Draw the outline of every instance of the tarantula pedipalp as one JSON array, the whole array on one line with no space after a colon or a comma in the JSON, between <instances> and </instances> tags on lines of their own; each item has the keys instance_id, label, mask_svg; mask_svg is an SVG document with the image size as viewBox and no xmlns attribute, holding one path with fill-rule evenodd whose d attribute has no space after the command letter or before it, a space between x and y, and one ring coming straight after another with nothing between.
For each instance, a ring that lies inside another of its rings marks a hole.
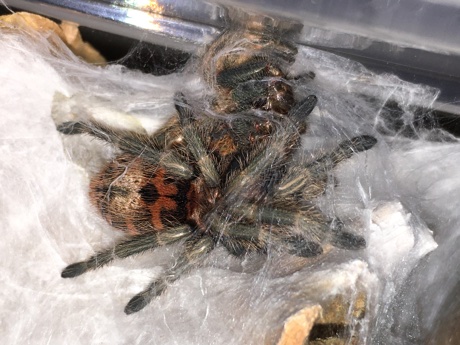
<instances>
[{"instance_id":1,"label":"tarantula pedipalp","mask_svg":"<svg viewBox=\"0 0 460 345\"><path fill-rule=\"evenodd\" d=\"M62 277L71 278L105 265L117 258L123 258L161 246L183 241L183 247L176 263L144 290L131 299L124 310L128 314L141 310L156 296L160 295L168 285L197 265L216 245L221 244L233 255L240 256L252 251L264 253L270 245L282 249L295 256L310 257L322 254L322 240L328 239L337 246L353 249L362 248L366 244L362 237L343 231L340 226L332 226L330 221L313 203L313 199L324 191L329 171L338 163L350 157L353 153L370 149L377 141L371 136L362 136L343 142L332 152L323 154L319 159L304 166L295 162L292 157L300 144L299 128L304 128L306 118L316 105L316 97L310 96L292 108L287 117L274 113L262 117L248 115L229 122L221 119L197 116L181 94L176 97L177 124L150 135L114 129L97 122L67 122L57 126L63 134L87 134L117 147L121 153L90 181L90 198L103 217L114 227L127 232L127 238L113 247L96 253L87 260L69 265L62 271Z\"/></svg>"}]
</instances>

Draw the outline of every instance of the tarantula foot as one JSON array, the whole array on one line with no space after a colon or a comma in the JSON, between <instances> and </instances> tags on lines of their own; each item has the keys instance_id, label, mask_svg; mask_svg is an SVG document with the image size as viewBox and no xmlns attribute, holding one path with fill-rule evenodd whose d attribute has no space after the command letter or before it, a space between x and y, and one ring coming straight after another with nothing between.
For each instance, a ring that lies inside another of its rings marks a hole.
<instances>
[{"instance_id":1,"label":"tarantula foot","mask_svg":"<svg viewBox=\"0 0 460 345\"><path fill-rule=\"evenodd\" d=\"M307 82L315 79L316 77L316 76L315 72L311 71L304 73L296 76L292 78L294 81L298 81Z\"/></svg>"},{"instance_id":2,"label":"tarantula foot","mask_svg":"<svg viewBox=\"0 0 460 345\"><path fill-rule=\"evenodd\" d=\"M144 291L139 293L132 298L125 307L124 312L128 315L139 311L148 305L152 299L160 295L165 291L166 287L166 281L162 280L153 283Z\"/></svg>"},{"instance_id":3,"label":"tarantula foot","mask_svg":"<svg viewBox=\"0 0 460 345\"><path fill-rule=\"evenodd\" d=\"M352 146L354 150L359 152L364 151L365 151L371 148L377 143L377 139L371 136L365 135L357 137L351 139L350 141Z\"/></svg>"},{"instance_id":4,"label":"tarantula foot","mask_svg":"<svg viewBox=\"0 0 460 345\"><path fill-rule=\"evenodd\" d=\"M68 266L62 271L61 276L63 278L73 278L81 275L86 272L88 268L86 262L78 262L80 263L75 263Z\"/></svg>"},{"instance_id":5,"label":"tarantula foot","mask_svg":"<svg viewBox=\"0 0 460 345\"><path fill-rule=\"evenodd\" d=\"M311 113L315 107L317 103L317 97L314 95L310 95L294 106L289 112L289 116L290 118L298 128L300 134L305 133L307 125L306 124L306 119Z\"/></svg>"},{"instance_id":6,"label":"tarantula foot","mask_svg":"<svg viewBox=\"0 0 460 345\"><path fill-rule=\"evenodd\" d=\"M323 249L319 243L311 241L307 241L304 237L300 236L291 236L287 241L289 248L289 253L296 256L303 257L307 258L317 256L323 253Z\"/></svg>"},{"instance_id":7,"label":"tarantula foot","mask_svg":"<svg viewBox=\"0 0 460 345\"><path fill-rule=\"evenodd\" d=\"M149 304L152 298L150 294L148 292L144 291L136 295L129 301L124 310L125 314L127 314L128 315L139 311Z\"/></svg>"},{"instance_id":8,"label":"tarantula foot","mask_svg":"<svg viewBox=\"0 0 460 345\"><path fill-rule=\"evenodd\" d=\"M72 121L68 121L57 125L57 130L62 133L67 135L71 135L80 134L85 132L85 126L83 123L79 122Z\"/></svg>"},{"instance_id":9,"label":"tarantula foot","mask_svg":"<svg viewBox=\"0 0 460 345\"><path fill-rule=\"evenodd\" d=\"M316 105L318 101L317 97L314 95L309 95L304 99L293 107L289 113L289 116L294 120L299 121L305 118L312 112Z\"/></svg>"},{"instance_id":10,"label":"tarantula foot","mask_svg":"<svg viewBox=\"0 0 460 345\"><path fill-rule=\"evenodd\" d=\"M343 249L351 250L355 250L364 249L366 246L366 240L361 236L353 234L349 232L343 231L335 233L333 237L331 242L335 247Z\"/></svg>"},{"instance_id":11,"label":"tarantula foot","mask_svg":"<svg viewBox=\"0 0 460 345\"><path fill-rule=\"evenodd\" d=\"M245 248L243 246L233 245L234 246L229 246L227 249L231 255L236 256L234 257L242 258L247 252Z\"/></svg>"},{"instance_id":12,"label":"tarantula foot","mask_svg":"<svg viewBox=\"0 0 460 345\"><path fill-rule=\"evenodd\" d=\"M180 92L177 92L174 97L175 107L178 112L180 121L183 126L184 126L191 123L194 116L194 114L187 101L184 94Z\"/></svg>"}]
</instances>

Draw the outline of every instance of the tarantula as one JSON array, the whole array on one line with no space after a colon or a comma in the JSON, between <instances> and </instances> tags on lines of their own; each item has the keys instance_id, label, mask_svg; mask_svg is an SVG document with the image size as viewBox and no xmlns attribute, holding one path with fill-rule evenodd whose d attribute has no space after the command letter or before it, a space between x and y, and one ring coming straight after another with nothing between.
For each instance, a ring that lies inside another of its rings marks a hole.
<instances>
[{"instance_id":1,"label":"tarantula","mask_svg":"<svg viewBox=\"0 0 460 345\"><path fill-rule=\"evenodd\" d=\"M309 96L291 108L287 115L269 112L262 117L249 112L232 120L202 116L191 107L181 93L174 98L178 116L164 128L151 135L116 129L95 121L61 123L57 128L63 135L86 134L113 145L120 153L90 181L90 200L109 224L126 232L127 238L113 247L100 251L84 261L69 265L62 272L62 278L71 278L105 265L117 258L123 258L162 246L182 242L183 246L176 263L144 290L132 298L124 309L126 314L137 312L165 290L167 286L201 262L216 245L223 245L232 255L241 256L251 252L265 253L270 246L300 257L313 257L322 253L322 242L327 241L338 247L357 249L365 247L365 240L360 236L344 231L340 222L332 222L314 205L313 200L324 192L330 169L356 152L368 150L377 142L372 136L360 136L343 142L333 151L321 154L317 160L302 164L300 159L294 159L300 145L300 134L305 131L307 117L316 105L316 96Z\"/></svg>"},{"instance_id":2,"label":"tarantula","mask_svg":"<svg viewBox=\"0 0 460 345\"><path fill-rule=\"evenodd\" d=\"M215 92L214 108L221 116L207 116L190 105L182 93L175 96L176 115L162 128L151 135L112 128L95 120L64 122L56 127L62 134L86 134L112 145L118 150L118 155L91 179L89 190L90 201L111 226L126 233L126 239L107 249L99 252L84 261L69 265L62 272L62 278L75 277L109 263L116 258L123 258L162 246L180 242L182 246L177 262L127 303L125 313L130 314L139 311L182 275L198 265L215 246L222 245L233 255L239 257L251 252L266 253L270 247L301 257L312 257L322 254L324 242L348 249L359 249L365 247L365 238L343 230L342 223L327 218L314 204L314 199L324 193L329 173L337 164L358 152L370 149L376 142L375 137L361 136L342 142L333 152L319 152L316 160L306 161L299 150L301 138L307 127L306 119L316 105L317 99L312 94L296 104L291 83L283 69L295 60L296 48L280 35L265 31L257 32L250 26L242 37L239 30L225 33L211 45L202 59L202 75Z\"/></svg>"}]
</instances>

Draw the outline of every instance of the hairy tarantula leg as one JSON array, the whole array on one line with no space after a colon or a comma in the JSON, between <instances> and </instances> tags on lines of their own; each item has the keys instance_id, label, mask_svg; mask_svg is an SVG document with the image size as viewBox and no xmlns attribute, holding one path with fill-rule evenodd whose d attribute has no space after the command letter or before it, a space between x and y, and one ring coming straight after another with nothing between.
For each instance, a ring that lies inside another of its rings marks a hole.
<instances>
[{"instance_id":1,"label":"hairy tarantula leg","mask_svg":"<svg viewBox=\"0 0 460 345\"><path fill-rule=\"evenodd\" d=\"M267 194L271 191L273 186L277 183L284 173L284 169L288 160L291 156L293 151L299 144L299 133L291 124L287 123L285 130L275 131L262 151L256 156L241 170L230 180L225 189L223 195L229 195L233 194L237 198L240 191L249 191L255 193ZM255 195L256 199L259 196Z\"/></svg>"},{"instance_id":2,"label":"hairy tarantula leg","mask_svg":"<svg viewBox=\"0 0 460 345\"><path fill-rule=\"evenodd\" d=\"M301 257L312 257L320 255L323 251L321 245L317 242L309 240L300 235L289 232L281 232L269 226L266 228L250 225L237 224L229 227L229 229L220 237L220 241L232 255L239 257L248 252L254 251L261 252L265 252L270 243L275 242L284 245L290 254Z\"/></svg>"},{"instance_id":3,"label":"hairy tarantula leg","mask_svg":"<svg viewBox=\"0 0 460 345\"><path fill-rule=\"evenodd\" d=\"M191 229L187 226L181 226L159 232L155 232L134 236L122 242L117 244L112 248L99 252L92 256L86 261L75 263L68 266L62 271L61 276L63 278L71 278L76 277L90 270L94 270L111 262L116 258L124 258L161 246L171 244L186 238L191 235Z\"/></svg>"},{"instance_id":4,"label":"hairy tarantula leg","mask_svg":"<svg viewBox=\"0 0 460 345\"><path fill-rule=\"evenodd\" d=\"M57 130L64 134L70 135L81 134L87 134L111 144L117 147L124 152L137 156L141 156L152 164L159 164L164 167L169 174L180 179L187 179L191 178L193 174L193 170L189 165L184 162L171 151L163 152L158 148L158 144L148 135L131 131L117 129L115 130L95 121L89 122L65 122L57 126Z\"/></svg>"},{"instance_id":5,"label":"hairy tarantula leg","mask_svg":"<svg viewBox=\"0 0 460 345\"><path fill-rule=\"evenodd\" d=\"M145 147L156 146L145 133L140 133L132 131L120 129L114 129L96 121L92 120L87 122L77 121L71 121L62 123L57 126L57 130L62 133L68 135L85 134L90 135L98 139L119 147L123 151L137 155L138 155L147 149Z\"/></svg>"},{"instance_id":6,"label":"hairy tarantula leg","mask_svg":"<svg viewBox=\"0 0 460 345\"><path fill-rule=\"evenodd\" d=\"M182 132L188 148L194 157L208 187L217 187L220 182L219 175L216 168L215 163L207 151L202 141L193 125L194 119L194 113L187 103L183 94L178 92L175 97L175 105L178 112L180 121L183 127Z\"/></svg>"},{"instance_id":7,"label":"hairy tarantula leg","mask_svg":"<svg viewBox=\"0 0 460 345\"><path fill-rule=\"evenodd\" d=\"M355 250L364 249L366 246L366 240L362 236L351 233L343 230L344 226L342 222L338 220L331 221L332 238L331 239L331 244L338 248L350 250Z\"/></svg>"},{"instance_id":8,"label":"hairy tarantula leg","mask_svg":"<svg viewBox=\"0 0 460 345\"><path fill-rule=\"evenodd\" d=\"M246 205L242 205L241 209L246 210L237 214L252 222L258 220L263 223L283 227L295 226L305 233L310 240L301 234L294 234L290 232L277 232L275 228L270 235L279 239L287 245L290 253L294 255L305 257L309 257L318 255L322 253L322 249L318 242L325 238L330 238L331 244L339 248L350 250L358 250L366 247L366 242L363 237L343 230L343 223L337 220L330 222L315 205L304 205L301 209L294 212L282 209L271 207L253 207ZM260 242L265 234L260 234L246 227L243 234L242 229L230 234L231 237L247 239L257 238ZM233 231L238 228L232 228Z\"/></svg>"},{"instance_id":9,"label":"hairy tarantula leg","mask_svg":"<svg viewBox=\"0 0 460 345\"><path fill-rule=\"evenodd\" d=\"M315 175L318 176L322 176L326 174L339 163L351 157L355 153L368 150L374 146L377 142L377 139L371 136L365 135L341 142L338 147L331 152L323 156L314 162L307 165L308 169Z\"/></svg>"},{"instance_id":10,"label":"hairy tarantula leg","mask_svg":"<svg viewBox=\"0 0 460 345\"><path fill-rule=\"evenodd\" d=\"M250 80L260 80L266 77L273 76L281 76L281 71L271 66L271 65L265 58L258 56L238 66L226 69L220 72L216 77L216 81L219 86L227 88L235 88L240 84L246 82Z\"/></svg>"},{"instance_id":11,"label":"hairy tarantula leg","mask_svg":"<svg viewBox=\"0 0 460 345\"><path fill-rule=\"evenodd\" d=\"M288 252L293 255L300 257L308 258L317 256L322 254L323 250L320 244L313 241L309 241L304 237L300 235L293 235L289 236L286 236L283 240L285 244L286 244L288 248Z\"/></svg>"},{"instance_id":12,"label":"hairy tarantula leg","mask_svg":"<svg viewBox=\"0 0 460 345\"><path fill-rule=\"evenodd\" d=\"M57 125L56 129L60 132L67 135L73 135L87 133L87 134L92 134L92 132L90 133L90 129L89 129L87 124L82 122L74 121L68 121ZM104 140L106 139L104 138L100 138Z\"/></svg>"},{"instance_id":13,"label":"hairy tarantula leg","mask_svg":"<svg viewBox=\"0 0 460 345\"><path fill-rule=\"evenodd\" d=\"M151 300L164 292L168 285L177 280L180 276L189 272L193 268L200 263L207 253L209 253L214 247L215 243L211 238L207 236L201 237L193 237L188 239L185 243L185 247L179 258L173 267L167 270L163 275L148 286L147 289L134 296L128 303L124 310L126 314L131 314L139 311L149 304Z\"/></svg>"},{"instance_id":14,"label":"hairy tarantula leg","mask_svg":"<svg viewBox=\"0 0 460 345\"><path fill-rule=\"evenodd\" d=\"M235 87L231 92L231 97L237 104L235 111L243 111L249 109L253 107L257 108L261 107L265 105L268 94L268 84L266 81L258 80L252 80L236 85Z\"/></svg>"},{"instance_id":15,"label":"hairy tarantula leg","mask_svg":"<svg viewBox=\"0 0 460 345\"><path fill-rule=\"evenodd\" d=\"M260 222L261 226L254 226L238 224L229 226L221 235L220 240L231 253L236 255L240 252L255 250L265 250L266 246L271 242L277 242L286 247L291 254L303 257L311 257L316 256L322 253L322 248L319 243L326 235L330 230L327 219L314 205L304 206L303 208L292 211L266 206L257 206L244 204L234 211L234 215L243 219L247 222L256 224ZM298 228L298 231L289 230L289 227Z\"/></svg>"},{"instance_id":16,"label":"hairy tarantula leg","mask_svg":"<svg viewBox=\"0 0 460 345\"><path fill-rule=\"evenodd\" d=\"M335 151L324 155L314 162L307 164L295 163L287 169L286 173L274 189L273 200L275 203L279 203L286 199L297 200L303 199L306 200L311 200L323 194L327 185L328 173L340 162L350 157L353 153L369 149L376 143L376 139L370 136L361 136L341 143ZM357 238L353 240L351 235L343 241L351 242L356 241L355 247L359 247L364 243L362 239ZM345 232L342 236L347 236Z\"/></svg>"},{"instance_id":17,"label":"hairy tarantula leg","mask_svg":"<svg viewBox=\"0 0 460 345\"><path fill-rule=\"evenodd\" d=\"M311 200L323 194L326 188L327 182L327 175L321 176L322 178L313 175L311 171L307 167L302 164L290 166L286 173L274 189L273 198L274 202L282 202L287 199L295 199L300 198L306 200Z\"/></svg>"},{"instance_id":18,"label":"hairy tarantula leg","mask_svg":"<svg viewBox=\"0 0 460 345\"><path fill-rule=\"evenodd\" d=\"M306 132L306 123L305 121L307 116L311 114L317 103L317 97L314 95L310 95L298 103L292 108L288 114L288 116L296 125L299 129L300 134Z\"/></svg>"},{"instance_id":19,"label":"hairy tarantula leg","mask_svg":"<svg viewBox=\"0 0 460 345\"><path fill-rule=\"evenodd\" d=\"M260 238L260 228L255 226L236 223L228 226L224 226L220 215L213 213L207 216L207 222L209 226L210 235L214 238L215 242L219 242L227 249L229 253L237 257L239 257L249 252L266 252L267 243L265 242L265 238Z\"/></svg>"},{"instance_id":20,"label":"hairy tarantula leg","mask_svg":"<svg viewBox=\"0 0 460 345\"><path fill-rule=\"evenodd\" d=\"M243 225L239 225L232 228L229 232L232 235L228 236L223 235L219 237L219 241L227 250L230 254L236 257L243 257L246 253L255 252L266 253L267 249L267 243L259 240L257 236L258 232L254 231L253 227ZM233 235L238 233L243 235L240 237Z\"/></svg>"},{"instance_id":21,"label":"hairy tarantula leg","mask_svg":"<svg viewBox=\"0 0 460 345\"><path fill-rule=\"evenodd\" d=\"M272 236L280 238L288 247L291 254L306 257L318 255L322 253L322 249L318 243L323 239L329 238L333 246L340 248L350 250L358 250L366 247L366 241L362 236L343 230L343 224L340 220L329 221L325 215L314 205L305 205L295 211L291 211L274 207L252 207L248 205L244 205L239 209L245 211L236 212L237 215L247 220L254 222L258 220L262 223L276 226L282 228L294 226L300 230L301 234L295 234L291 232L277 232L275 227L272 230ZM256 237L260 239L263 234L257 234L246 229L246 236ZM230 235L232 236L241 237L241 231Z\"/></svg>"}]
</instances>

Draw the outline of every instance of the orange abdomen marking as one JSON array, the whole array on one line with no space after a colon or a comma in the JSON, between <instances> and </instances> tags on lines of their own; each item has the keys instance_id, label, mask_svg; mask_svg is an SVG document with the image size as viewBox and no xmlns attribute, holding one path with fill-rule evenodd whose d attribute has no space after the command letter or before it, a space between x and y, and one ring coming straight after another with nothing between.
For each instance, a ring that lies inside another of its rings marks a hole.
<instances>
[{"instance_id":1,"label":"orange abdomen marking","mask_svg":"<svg viewBox=\"0 0 460 345\"><path fill-rule=\"evenodd\" d=\"M160 231L168 227L186 222L186 196L190 186L190 181L176 180L168 176L163 168L148 163L144 159L127 154L119 156L90 181L90 199L107 221L116 228L132 234L137 234L155 231Z\"/></svg>"},{"instance_id":2,"label":"orange abdomen marking","mask_svg":"<svg viewBox=\"0 0 460 345\"><path fill-rule=\"evenodd\" d=\"M166 183L165 170L160 168L155 175L140 191L141 197L148 205L151 215L151 220L153 225L156 229L161 230L164 228L164 221L165 215L180 211L179 206L176 200L178 192L178 187L173 183Z\"/></svg>"}]
</instances>

